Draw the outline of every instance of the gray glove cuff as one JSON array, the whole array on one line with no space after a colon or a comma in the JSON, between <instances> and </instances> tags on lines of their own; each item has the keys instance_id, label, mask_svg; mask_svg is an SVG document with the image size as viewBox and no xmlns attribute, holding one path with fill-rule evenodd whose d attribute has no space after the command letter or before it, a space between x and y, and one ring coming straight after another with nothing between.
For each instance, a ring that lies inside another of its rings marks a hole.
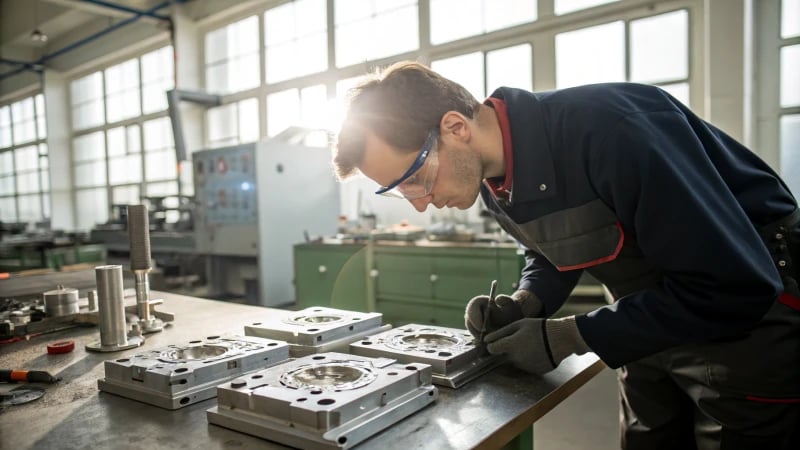
<instances>
[{"instance_id":1,"label":"gray glove cuff","mask_svg":"<svg viewBox=\"0 0 800 450\"><path fill-rule=\"evenodd\" d=\"M545 326L550 352L554 366L556 366L564 359L574 353L580 355L592 351L587 345L581 335L576 323L574 315L563 318L546 320Z\"/></svg>"},{"instance_id":2,"label":"gray glove cuff","mask_svg":"<svg viewBox=\"0 0 800 450\"><path fill-rule=\"evenodd\" d=\"M524 317L529 318L538 318L543 317L545 311L543 304L539 298L531 291L521 289L514 292L511 297L519 306Z\"/></svg>"}]
</instances>

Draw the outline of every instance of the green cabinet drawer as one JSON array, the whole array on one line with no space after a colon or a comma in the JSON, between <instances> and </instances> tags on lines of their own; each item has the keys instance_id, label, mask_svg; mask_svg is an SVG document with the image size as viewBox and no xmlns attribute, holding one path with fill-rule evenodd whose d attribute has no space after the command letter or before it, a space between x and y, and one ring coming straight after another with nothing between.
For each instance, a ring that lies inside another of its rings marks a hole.
<instances>
[{"instance_id":1,"label":"green cabinet drawer","mask_svg":"<svg viewBox=\"0 0 800 450\"><path fill-rule=\"evenodd\" d=\"M301 309L313 306L322 306L355 311L367 311L366 290L367 285L366 250L365 245L343 245L299 244L294 247L295 271L296 308Z\"/></svg>"}]
</instances>

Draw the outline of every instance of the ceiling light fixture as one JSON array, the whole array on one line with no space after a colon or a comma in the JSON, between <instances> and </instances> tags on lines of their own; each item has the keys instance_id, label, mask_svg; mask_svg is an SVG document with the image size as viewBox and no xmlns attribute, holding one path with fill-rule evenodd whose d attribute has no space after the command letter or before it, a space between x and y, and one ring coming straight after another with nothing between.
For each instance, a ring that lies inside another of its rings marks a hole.
<instances>
[{"instance_id":1,"label":"ceiling light fixture","mask_svg":"<svg viewBox=\"0 0 800 450\"><path fill-rule=\"evenodd\" d=\"M42 32L41 32L38 28L32 31L30 38L33 42L40 43L46 43L48 39L48 36Z\"/></svg>"}]
</instances>

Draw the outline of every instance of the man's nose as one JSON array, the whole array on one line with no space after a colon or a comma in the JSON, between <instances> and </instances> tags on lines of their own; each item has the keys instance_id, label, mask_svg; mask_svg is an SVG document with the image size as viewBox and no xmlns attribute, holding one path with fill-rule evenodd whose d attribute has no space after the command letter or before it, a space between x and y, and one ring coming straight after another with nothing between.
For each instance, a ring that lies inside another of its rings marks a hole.
<instances>
[{"instance_id":1,"label":"man's nose","mask_svg":"<svg viewBox=\"0 0 800 450\"><path fill-rule=\"evenodd\" d=\"M431 203L432 199L432 195L428 195L419 199L409 200L409 201L414 207L418 212L424 212L429 204Z\"/></svg>"}]
</instances>

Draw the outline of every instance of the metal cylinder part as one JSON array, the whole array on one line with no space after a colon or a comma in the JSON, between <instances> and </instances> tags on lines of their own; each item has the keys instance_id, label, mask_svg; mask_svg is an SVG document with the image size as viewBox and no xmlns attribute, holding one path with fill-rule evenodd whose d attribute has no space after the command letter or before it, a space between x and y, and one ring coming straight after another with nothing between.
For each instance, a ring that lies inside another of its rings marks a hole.
<instances>
[{"instance_id":1,"label":"metal cylinder part","mask_svg":"<svg viewBox=\"0 0 800 450\"><path fill-rule=\"evenodd\" d=\"M127 332L125 320L123 279L122 265L108 265L106 266L99 266L95 268L98 297L98 307L100 338L101 346L127 346Z\"/></svg>"},{"instance_id":2,"label":"metal cylinder part","mask_svg":"<svg viewBox=\"0 0 800 450\"><path fill-rule=\"evenodd\" d=\"M46 314L50 317L56 317L79 313L78 293L78 289L69 288L59 285L56 290L47 291L43 293Z\"/></svg>"},{"instance_id":3,"label":"metal cylinder part","mask_svg":"<svg viewBox=\"0 0 800 450\"><path fill-rule=\"evenodd\" d=\"M128 225L130 248L130 267L135 277L135 288L137 303L137 312L145 328L149 328L152 321L149 306L149 283L148 274L151 269L151 260L148 211L145 205L128 205Z\"/></svg>"},{"instance_id":4,"label":"metal cylinder part","mask_svg":"<svg viewBox=\"0 0 800 450\"><path fill-rule=\"evenodd\" d=\"M89 290L87 294L88 308L89 311L95 311L97 308L97 291L95 290Z\"/></svg>"}]
</instances>

